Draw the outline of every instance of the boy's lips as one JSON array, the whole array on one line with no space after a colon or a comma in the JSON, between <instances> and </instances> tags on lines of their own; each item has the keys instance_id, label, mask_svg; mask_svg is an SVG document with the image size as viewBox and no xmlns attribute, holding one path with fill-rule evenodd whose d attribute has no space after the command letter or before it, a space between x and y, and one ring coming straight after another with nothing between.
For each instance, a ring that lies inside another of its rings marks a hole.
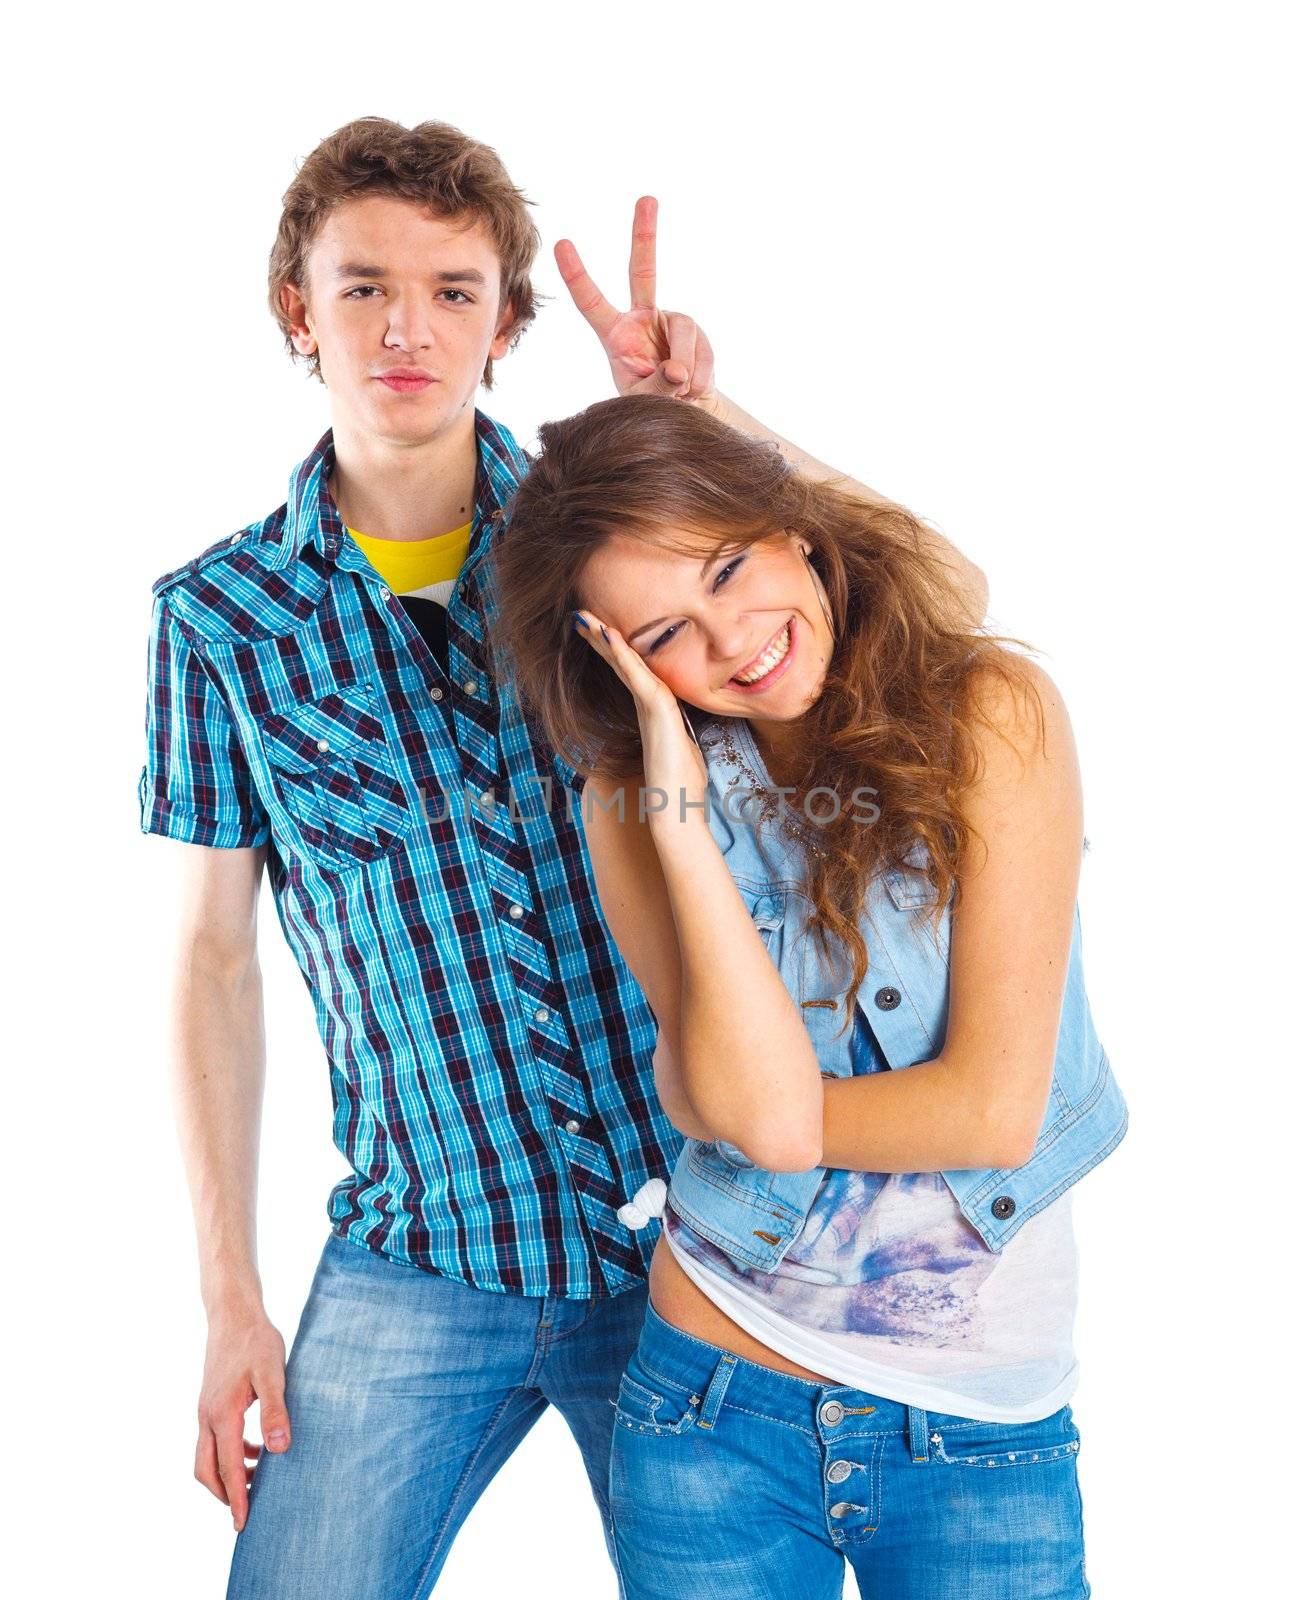
<instances>
[{"instance_id":1,"label":"boy's lips","mask_svg":"<svg viewBox=\"0 0 1292 1600\"><path fill-rule=\"evenodd\" d=\"M410 393L422 390L439 381L431 375L414 369L397 369L377 375L377 379L396 393Z\"/></svg>"}]
</instances>

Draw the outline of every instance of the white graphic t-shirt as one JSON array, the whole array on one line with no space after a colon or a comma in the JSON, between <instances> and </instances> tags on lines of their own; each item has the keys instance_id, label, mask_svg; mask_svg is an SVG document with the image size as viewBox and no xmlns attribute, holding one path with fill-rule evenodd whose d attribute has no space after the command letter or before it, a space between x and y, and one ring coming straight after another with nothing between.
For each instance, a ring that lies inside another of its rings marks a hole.
<instances>
[{"instance_id":1,"label":"white graphic t-shirt","mask_svg":"<svg viewBox=\"0 0 1292 1600\"><path fill-rule=\"evenodd\" d=\"M1069 1190L1024 1223L998 1254L991 1251L971 1226L939 1173L891 1174L829 1169L803 1230L775 1272L744 1268L665 1209L664 1236L683 1269L722 1311L769 1347L830 1380L928 1410L999 1422L1039 1420L1069 1402L1079 1373L1071 1342L1077 1290L1077 1258ZM854 1073L888 1069L860 1010L853 1042Z\"/></svg>"}]
</instances>

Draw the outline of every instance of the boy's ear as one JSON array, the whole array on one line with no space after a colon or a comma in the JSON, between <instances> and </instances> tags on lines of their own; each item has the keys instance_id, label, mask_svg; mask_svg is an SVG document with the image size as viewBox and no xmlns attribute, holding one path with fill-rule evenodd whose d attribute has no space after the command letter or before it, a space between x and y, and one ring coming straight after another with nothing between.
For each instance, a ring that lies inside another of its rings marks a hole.
<instances>
[{"instance_id":1,"label":"boy's ear","mask_svg":"<svg viewBox=\"0 0 1292 1600\"><path fill-rule=\"evenodd\" d=\"M280 303L290 325L290 335L293 346L299 355L308 356L315 354L318 348L316 338L308 323L308 312L298 287L289 283L281 287L279 293Z\"/></svg>"},{"instance_id":2,"label":"boy's ear","mask_svg":"<svg viewBox=\"0 0 1292 1600\"><path fill-rule=\"evenodd\" d=\"M490 356L495 361L504 358L510 347L510 342L515 323L515 312L510 300L500 314L498 326L490 347Z\"/></svg>"}]
</instances>

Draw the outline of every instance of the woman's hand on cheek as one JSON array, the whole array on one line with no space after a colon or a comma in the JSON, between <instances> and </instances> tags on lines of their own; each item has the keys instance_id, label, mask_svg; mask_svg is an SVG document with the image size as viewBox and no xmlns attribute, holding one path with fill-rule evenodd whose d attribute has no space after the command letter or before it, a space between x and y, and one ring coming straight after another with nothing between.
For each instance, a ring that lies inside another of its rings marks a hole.
<instances>
[{"instance_id":1,"label":"woman's hand on cheek","mask_svg":"<svg viewBox=\"0 0 1292 1600\"><path fill-rule=\"evenodd\" d=\"M644 785L663 791L667 800L655 815L671 819L688 814L681 809L682 798L692 805L701 801L708 781L707 764L688 727L677 697L618 632L586 609L574 613L572 625L633 694L642 741Z\"/></svg>"}]
</instances>

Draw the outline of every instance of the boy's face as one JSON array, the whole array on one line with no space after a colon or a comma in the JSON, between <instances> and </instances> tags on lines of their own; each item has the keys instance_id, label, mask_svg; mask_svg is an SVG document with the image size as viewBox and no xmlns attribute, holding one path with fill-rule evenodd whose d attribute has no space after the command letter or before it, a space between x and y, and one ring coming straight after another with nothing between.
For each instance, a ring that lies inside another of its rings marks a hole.
<instances>
[{"instance_id":1,"label":"boy's face","mask_svg":"<svg viewBox=\"0 0 1292 1600\"><path fill-rule=\"evenodd\" d=\"M398 445L419 445L451 429L473 405L487 359L504 357L512 320L509 307L500 307L500 262L490 236L480 223L445 219L412 202L379 194L341 203L329 214L310 247L303 285L287 285L282 292L296 350L304 356L318 351L321 375L330 393L334 421L358 434Z\"/></svg>"}]
</instances>

